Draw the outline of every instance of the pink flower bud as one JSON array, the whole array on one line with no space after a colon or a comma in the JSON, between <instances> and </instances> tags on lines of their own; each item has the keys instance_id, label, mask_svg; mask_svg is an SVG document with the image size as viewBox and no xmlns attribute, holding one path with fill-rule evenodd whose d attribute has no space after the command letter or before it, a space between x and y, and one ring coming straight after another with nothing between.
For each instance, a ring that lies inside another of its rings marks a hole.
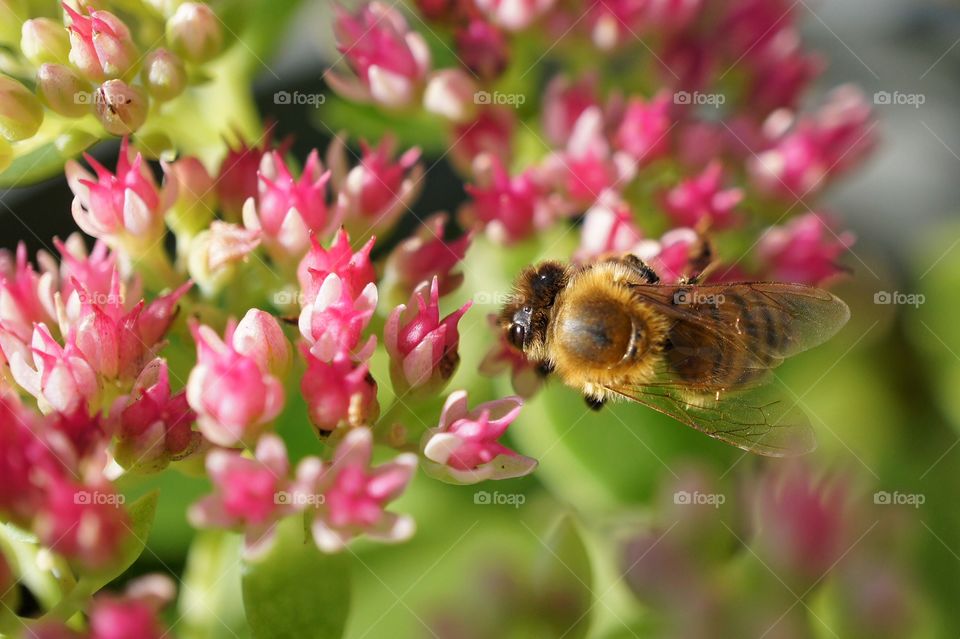
<instances>
[{"instance_id":1,"label":"pink flower bud","mask_svg":"<svg viewBox=\"0 0 960 639\"><path fill-rule=\"evenodd\" d=\"M143 81L150 96L159 101L171 100L181 94L186 86L187 80L185 65L180 58L165 49L159 48L149 53L145 60L142 73Z\"/></svg>"},{"instance_id":2,"label":"pink flower bud","mask_svg":"<svg viewBox=\"0 0 960 639\"><path fill-rule=\"evenodd\" d=\"M634 98L629 101L621 123L615 137L616 147L628 153L639 165L646 165L662 156L668 151L670 144L669 133L672 125L669 113L671 98L665 91L648 102L640 98Z\"/></svg>"},{"instance_id":3,"label":"pink flower bud","mask_svg":"<svg viewBox=\"0 0 960 639\"><path fill-rule=\"evenodd\" d=\"M42 544L55 552L63 555L87 570L101 570L120 560L124 545L130 534L131 524L123 506L124 500L108 482L101 480L87 484L77 484L71 481L60 480L53 483L49 491L44 509L35 518L34 529Z\"/></svg>"},{"instance_id":4,"label":"pink flower bud","mask_svg":"<svg viewBox=\"0 0 960 639\"><path fill-rule=\"evenodd\" d=\"M472 173L475 158L485 155L496 157L503 165L508 165L512 160L512 142L517 120L515 109L494 106L479 109L474 120L456 126L452 135L454 143L450 151L453 161L464 174Z\"/></svg>"},{"instance_id":5,"label":"pink flower bud","mask_svg":"<svg viewBox=\"0 0 960 639\"><path fill-rule=\"evenodd\" d=\"M272 135L272 128L268 128L265 134L261 145L252 147L242 142L236 147L230 146L219 170L219 174L215 182L217 194L222 208L229 220L236 221L240 219L243 206L248 199L257 197L259 180L258 174L263 156L273 148ZM285 155L291 145L288 141L280 144L276 150L281 157Z\"/></svg>"},{"instance_id":6,"label":"pink flower bud","mask_svg":"<svg viewBox=\"0 0 960 639\"><path fill-rule=\"evenodd\" d=\"M361 5L354 15L336 5L334 27L338 48L355 74L356 78L350 78L328 71L325 77L332 88L349 99L374 102L392 108L408 107L416 100L430 66L429 48L421 36L410 29L402 15L393 7L379 1Z\"/></svg>"},{"instance_id":7,"label":"pink flower bud","mask_svg":"<svg viewBox=\"0 0 960 639\"><path fill-rule=\"evenodd\" d=\"M44 118L43 107L35 95L20 83L13 79L4 75L0 75L0 138L13 142L29 138L36 134Z\"/></svg>"},{"instance_id":8,"label":"pink flower bud","mask_svg":"<svg viewBox=\"0 0 960 639\"><path fill-rule=\"evenodd\" d=\"M129 85L118 79L113 79L107 81L98 88L94 96L94 106L96 116L107 132L117 136L126 136L136 131L142 126L146 119L148 111L148 98L140 88Z\"/></svg>"},{"instance_id":9,"label":"pink flower bud","mask_svg":"<svg viewBox=\"0 0 960 639\"><path fill-rule=\"evenodd\" d=\"M191 429L197 415L188 406L185 392L172 394L166 360L156 358L144 368L137 379L129 396L121 398L111 411L111 418L116 420L117 443L114 455L118 463L126 469L144 472L156 472L166 467L169 462L183 459L196 451L201 442L200 434Z\"/></svg>"},{"instance_id":10,"label":"pink flower bud","mask_svg":"<svg viewBox=\"0 0 960 639\"><path fill-rule=\"evenodd\" d=\"M330 273L318 288L315 298L306 302L299 317L300 332L310 346L310 354L323 361L330 361L340 354L350 354L362 361L369 357L375 346L376 339L373 335L361 346L362 333L369 323L376 307L378 296L377 286L372 282L367 283L359 293L354 293L351 285L336 273Z\"/></svg>"},{"instance_id":11,"label":"pink flower bud","mask_svg":"<svg viewBox=\"0 0 960 639\"><path fill-rule=\"evenodd\" d=\"M200 430L207 439L220 446L233 446L239 443L252 444L283 408L284 394L282 383L264 367L257 358L240 352L233 340L233 327L228 327L224 341L209 327L194 323L190 327L197 345L197 362L190 374L187 385L187 398L192 409L197 413Z\"/></svg>"},{"instance_id":12,"label":"pink flower bud","mask_svg":"<svg viewBox=\"0 0 960 639\"><path fill-rule=\"evenodd\" d=\"M75 161L68 161L65 169L69 185L74 193L73 210L74 219L83 231L95 237L114 243L122 239L131 239L144 246L151 246L163 232L163 214L169 203L171 191L162 191L157 187L152 174L139 152L132 159L127 140L123 139L115 174L111 173L88 154L83 155L97 176L91 174Z\"/></svg>"},{"instance_id":13,"label":"pink flower bud","mask_svg":"<svg viewBox=\"0 0 960 639\"><path fill-rule=\"evenodd\" d=\"M715 229L729 228L739 221L734 208L743 200L743 190L738 188L722 190L723 168L719 161L712 161L700 175L687 179L663 194L662 199L664 207L677 226L698 227L703 224Z\"/></svg>"},{"instance_id":14,"label":"pink flower bud","mask_svg":"<svg viewBox=\"0 0 960 639\"><path fill-rule=\"evenodd\" d=\"M90 638L95 639L162 639L169 636L169 631L165 630L157 615L157 611L149 602L133 598L126 598L98 595L90 613Z\"/></svg>"},{"instance_id":15,"label":"pink flower bud","mask_svg":"<svg viewBox=\"0 0 960 639\"><path fill-rule=\"evenodd\" d=\"M261 231L264 243L273 258L282 263L300 259L307 249L311 232L327 235L338 221L330 218L327 201L327 184L330 178L330 172L324 169L315 149L310 154L299 179L294 178L278 151L265 154L261 163L258 201L255 207L251 200L244 206L243 215L244 223L247 228Z\"/></svg>"},{"instance_id":16,"label":"pink flower bud","mask_svg":"<svg viewBox=\"0 0 960 639\"><path fill-rule=\"evenodd\" d=\"M70 49L70 40L67 32L61 23L48 18L34 18L23 23L20 47L25 57L32 63L37 66L47 63L66 64Z\"/></svg>"},{"instance_id":17,"label":"pink flower bud","mask_svg":"<svg viewBox=\"0 0 960 639\"><path fill-rule=\"evenodd\" d=\"M349 541L361 534L379 541L395 543L409 539L414 533L415 523L411 517L387 512L385 505L400 495L412 478L417 466L417 456L411 453L401 454L392 461L376 467L371 467L373 436L368 428L358 428L350 431L336 449L332 464L325 469L317 484L317 492L323 496L322 503L317 506L312 525L312 533L317 546L325 552L337 552L345 548Z\"/></svg>"},{"instance_id":18,"label":"pink flower bud","mask_svg":"<svg viewBox=\"0 0 960 639\"><path fill-rule=\"evenodd\" d=\"M301 381L301 390L307 403L309 417L321 436L342 427L357 427L373 423L379 415L379 405L376 398L377 384L369 372L369 363L354 364L345 354L338 354L329 363L307 354L307 369Z\"/></svg>"},{"instance_id":19,"label":"pink flower bud","mask_svg":"<svg viewBox=\"0 0 960 639\"><path fill-rule=\"evenodd\" d=\"M237 325L233 335L233 346L240 353L255 360L261 368L280 378L284 377L289 370L291 362L290 345L279 323L273 315L258 309L250 309Z\"/></svg>"},{"instance_id":20,"label":"pink flower bud","mask_svg":"<svg viewBox=\"0 0 960 639\"><path fill-rule=\"evenodd\" d=\"M849 232L836 234L818 213L810 212L793 219L785 225L768 229L761 238L757 250L758 255L763 265L765 277L777 281L816 284L845 271L837 261L855 242L855 236Z\"/></svg>"},{"instance_id":21,"label":"pink flower bud","mask_svg":"<svg viewBox=\"0 0 960 639\"><path fill-rule=\"evenodd\" d=\"M487 14L492 21L509 31L519 31L528 27L555 4L555 0L475 0L475 4L479 10Z\"/></svg>"},{"instance_id":22,"label":"pink flower bud","mask_svg":"<svg viewBox=\"0 0 960 639\"><path fill-rule=\"evenodd\" d=\"M295 479L289 478L290 466L283 440L274 434L266 434L257 442L254 460L244 457L239 451L215 450L207 454L206 467L214 488L213 494L203 498L188 509L188 518L194 526L205 528L224 528L245 531L247 551L256 554L265 552L273 538L275 525L281 518L302 510L316 500L315 486L322 467L320 460L314 457L304 458L297 467Z\"/></svg>"},{"instance_id":23,"label":"pink flower bud","mask_svg":"<svg viewBox=\"0 0 960 639\"><path fill-rule=\"evenodd\" d=\"M362 153L359 164L351 169L341 179L338 175L335 183L338 193L337 205L344 225L357 240L368 237L372 234L381 235L388 233L394 226L402 214L410 208L422 190L424 168L418 162L421 151L417 148L408 149L395 160L396 139L385 135L377 147L371 147L361 141ZM343 140L337 137L334 160L341 166L346 164Z\"/></svg>"},{"instance_id":24,"label":"pink flower bud","mask_svg":"<svg viewBox=\"0 0 960 639\"><path fill-rule=\"evenodd\" d=\"M438 427L425 432L422 445L424 457L428 460L424 465L425 471L436 478L456 484L472 484L489 479L505 479L523 476L533 471L537 464L536 460L519 455L498 442L511 422L515 420L523 404L519 397L509 397L482 404L468 411L466 391L460 390L450 394L445 402Z\"/></svg>"},{"instance_id":25,"label":"pink flower bud","mask_svg":"<svg viewBox=\"0 0 960 639\"><path fill-rule=\"evenodd\" d=\"M448 216L444 213L438 213L425 220L414 235L404 240L395 247L387 259L384 278L384 285L394 298L399 296L405 301L420 283L430 281L434 276L438 278L440 295L444 296L455 290L463 283L464 273L454 270L463 259L472 240L473 234L467 233L454 240L444 240Z\"/></svg>"},{"instance_id":26,"label":"pink flower bud","mask_svg":"<svg viewBox=\"0 0 960 639\"><path fill-rule=\"evenodd\" d=\"M46 281L51 278L39 275L33 268L28 259L26 245L21 242L18 246L15 257L6 251L0 251L0 326L24 343L29 340L35 323L50 322L55 319L55 312L52 305L52 299L47 300L42 289L51 287Z\"/></svg>"},{"instance_id":27,"label":"pink flower bud","mask_svg":"<svg viewBox=\"0 0 960 639\"><path fill-rule=\"evenodd\" d=\"M84 116L91 111L89 86L69 67L58 64L43 64L38 71L37 78L37 88L38 94L46 105L52 110L61 115L72 118Z\"/></svg>"},{"instance_id":28,"label":"pink flower bud","mask_svg":"<svg viewBox=\"0 0 960 639\"><path fill-rule=\"evenodd\" d=\"M544 96L543 117L543 127L548 140L556 146L565 146L577 121L586 109L600 105L597 87L597 76L587 75L575 82L563 75L557 75L549 83Z\"/></svg>"},{"instance_id":29,"label":"pink flower bud","mask_svg":"<svg viewBox=\"0 0 960 639\"><path fill-rule=\"evenodd\" d=\"M168 20L166 26L166 38L172 50L187 60L194 63L203 63L213 58L220 52L223 37L219 19L208 4L193 2L185 2L178 6L175 12Z\"/></svg>"},{"instance_id":30,"label":"pink flower bud","mask_svg":"<svg viewBox=\"0 0 960 639\"><path fill-rule=\"evenodd\" d=\"M471 301L441 320L439 310L439 281L435 276L430 286L429 302L425 301L426 283L414 292L408 305L399 305L390 313L384 329L385 344L391 360L391 377L398 394L414 389L423 394L436 392L448 382L459 364L459 334L457 326L460 319L471 306Z\"/></svg>"},{"instance_id":31,"label":"pink flower bud","mask_svg":"<svg viewBox=\"0 0 960 639\"><path fill-rule=\"evenodd\" d=\"M476 164L477 172L477 185L467 185L466 190L473 199L472 205L465 209L464 215L467 222L478 221L492 239L498 243L511 244L525 239L537 230L544 228L556 219L557 209L548 197L548 189L534 167L513 178L509 175L500 159L495 156L482 156Z\"/></svg>"},{"instance_id":32,"label":"pink flower bud","mask_svg":"<svg viewBox=\"0 0 960 639\"><path fill-rule=\"evenodd\" d=\"M128 28L125 23L113 14L103 10L93 11L85 16L79 13L67 4L63 4L64 10L70 18L70 44L69 60L81 73L86 79L97 82L125 76L137 62L139 55Z\"/></svg>"},{"instance_id":33,"label":"pink flower bud","mask_svg":"<svg viewBox=\"0 0 960 639\"><path fill-rule=\"evenodd\" d=\"M260 244L260 232L246 229L242 226L214 220L208 229L200 232L190 242L187 266L191 279L197 283L206 297L212 298L226 286L234 281L237 271L237 265L246 261L248 257Z\"/></svg>"},{"instance_id":34,"label":"pink flower bud","mask_svg":"<svg viewBox=\"0 0 960 639\"><path fill-rule=\"evenodd\" d=\"M469 74L461 69L443 69L432 73L428 78L424 94L423 103L426 111L444 118L452 122L464 122L471 118L475 111L477 91L478 87Z\"/></svg>"},{"instance_id":35,"label":"pink flower bud","mask_svg":"<svg viewBox=\"0 0 960 639\"><path fill-rule=\"evenodd\" d=\"M467 24L455 33L455 40L457 55L464 64L477 76L486 80L492 80L501 75L507 66L509 53L507 41L502 32L490 23L480 19L471 19Z\"/></svg>"},{"instance_id":36,"label":"pink flower bud","mask_svg":"<svg viewBox=\"0 0 960 639\"><path fill-rule=\"evenodd\" d=\"M311 236L311 248L298 267L298 279L303 297L307 300L315 299L323 283L331 273L336 273L353 294L357 294L376 281L376 275L370 259L370 255L376 238L369 239L364 246L354 253L351 247L350 237L345 229L340 229L329 249L324 249L315 235Z\"/></svg>"}]
</instances>

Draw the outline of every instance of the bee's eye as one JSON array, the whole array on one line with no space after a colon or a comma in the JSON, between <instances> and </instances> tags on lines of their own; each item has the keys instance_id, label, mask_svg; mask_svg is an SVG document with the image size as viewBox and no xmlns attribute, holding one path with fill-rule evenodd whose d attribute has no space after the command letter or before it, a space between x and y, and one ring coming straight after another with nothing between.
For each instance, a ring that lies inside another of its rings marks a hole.
<instances>
[{"instance_id":1,"label":"bee's eye","mask_svg":"<svg viewBox=\"0 0 960 639\"><path fill-rule=\"evenodd\" d=\"M512 323L509 328L507 334L508 341L516 348L522 350L524 345L525 331L524 327L516 323Z\"/></svg>"}]
</instances>

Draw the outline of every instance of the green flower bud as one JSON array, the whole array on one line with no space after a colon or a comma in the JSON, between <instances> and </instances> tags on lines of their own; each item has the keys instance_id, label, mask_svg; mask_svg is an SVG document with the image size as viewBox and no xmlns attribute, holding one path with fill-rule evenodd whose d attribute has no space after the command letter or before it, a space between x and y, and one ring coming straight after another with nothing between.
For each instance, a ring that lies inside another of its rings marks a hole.
<instances>
[{"instance_id":1,"label":"green flower bud","mask_svg":"<svg viewBox=\"0 0 960 639\"><path fill-rule=\"evenodd\" d=\"M0 136L11 142L30 138L36 133L42 123L44 115L43 107L39 99L24 86L12 78L0 75Z\"/></svg>"},{"instance_id":2,"label":"green flower bud","mask_svg":"<svg viewBox=\"0 0 960 639\"><path fill-rule=\"evenodd\" d=\"M141 89L128 85L121 80L113 79L106 82L97 90L94 101L96 115L107 132L118 136L129 135L138 129L146 120L148 109L148 98Z\"/></svg>"},{"instance_id":3,"label":"green flower bud","mask_svg":"<svg viewBox=\"0 0 960 639\"><path fill-rule=\"evenodd\" d=\"M62 24L48 18L37 18L25 21L22 26L20 45L21 50L26 58L35 65L40 65L46 63L58 63L65 64L68 60L70 49L70 41L68 32Z\"/></svg>"},{"instance_id":4,"label":"green flower bud","mask_svg":"<svg viewBox=\"0 0 960 639\"><path fill-rule=\"evenodd\" d=\"M37 90L41 99L50 109L59 114L68 117L81 117L91 111L93 101L89 85L80 78L72 68L63 65L46 63L41 66L37 75Z\"/></svg>"},{"instance_id":5,"label":"green flower bud","mask_svg":"<svg viewBox=\"0 0 960 639\"><path fill-rule=\"evenodd\" d=\"M97 136L82 130L70 130L56 137L54 141L55 146L63 158L68 159L74 158L82 152L86 150L98 141Z\"/></svg>"},{"instance_id":6,"label":"green flower bud","mask_svg":"<svg viewBox=\"0 0 960 639\"><path fill-rule=\"evenodd\" d=\"M185 67L181 59L165 49L160 48L152 52L147 56L143 70L143 81L150 95L160 101L166 101L176 97L185 89L187 79Z\"/></svg>"},{"instance_id":7,"label":"green flower bud","mask_svg":"<svg viewBox=\"0 0 960 639\"><path fill-rule=\"evenodd\" d=\"M222 43L222 33L219 20L210 7L205 4L190 2L182 3L166 23L166 38L173 51L190 62L201 63L211 59L219 53Z\"/></svg>"}]
</instances>

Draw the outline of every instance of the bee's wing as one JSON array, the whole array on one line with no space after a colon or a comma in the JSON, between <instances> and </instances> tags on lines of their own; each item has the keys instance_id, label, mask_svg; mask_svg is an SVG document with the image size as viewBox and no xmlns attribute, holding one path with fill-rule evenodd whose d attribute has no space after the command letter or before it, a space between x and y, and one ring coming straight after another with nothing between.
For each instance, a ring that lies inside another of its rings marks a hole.
<instances>
[{"instance_id":1,"label":"bee's wing","mask_svg":"<svg viewBox=\"0 0 960 639\"><path fill-rule=\"evenodd\" d=\"M753 453L774 457L798 456L811 451L816 447L815 437L807 415L775 386L769 385L736 390L707 393L694 391L674 385L662 384L628 387L606 387L609 391L638 402L673 418L712 437Z\"/></svg>"},{"instance_id":2,"label":"bee's wing","mask_svg":"<svg viewBox=\"0 0 960 639\"><path fill-rule=\"evenodd\" d=\"M641 301L651 306L670 322L669 336L674 352L669 357L677 374L671 381L682 382L702 390L729 387L737 372L745 372L743 379L754 383L764 378L762 372L778 366L784 359L823 343L839 331L849 318L849 310L844 302L827 291L804 285L758 282L714 285L636 285L631 288Z\"/></svg>"}]
</instances>

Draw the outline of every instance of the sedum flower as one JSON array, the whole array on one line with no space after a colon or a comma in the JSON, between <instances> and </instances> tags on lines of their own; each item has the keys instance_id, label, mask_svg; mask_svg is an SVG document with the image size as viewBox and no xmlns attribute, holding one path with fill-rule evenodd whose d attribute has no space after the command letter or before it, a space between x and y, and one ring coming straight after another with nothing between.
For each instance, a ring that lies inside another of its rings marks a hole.
<instances>
[{"instance_id":1,"label":"sedum flower","mask_svg":"<svg viewBox=\"0 0 960 639\"><path fill-rule=\"evenodd\" d=\"M341 228L336 235L329 249L324 249L315 235L311 235L311 248L298 267L298 278L302 295L308 300L315 298L321 286L331 273L336 273L351 292L360 292L377 280L370 256L376 239L371 237L357 252L352 251L349 232Z\"/></svg>"},{"instance_id":2,"label":"sedum flower","mask_svg":"<svg viewBox=\"0 0 960 639\"><path fill-rule=\"evenodd\" d=\"M675 228L664 234L659 240L647 239L640 241L633 250L634 254L652 268L664 283L677 283L681 278L690 276L700 271L705 265L696 264L702 250L702 241L700 235L692 229L686 228Z\"/></svg>"},{"instance_id":3,"label":"sedum flower","mask_svg":"<svg viewBox=\"0 0 960 639\"><path fill-rule=\"evenodd\" d=\"M423 106L427 112L441 117L452 122L464 122L469 120L475 112L476 107L478 87L471 75L459 68L437 70L428 76L423 98Z\"/></svg>"},{"instance_id":4,"label":"sedum flower","mask_svg":"<svg viewBox=\"0 0 960 639\"><path fill-rule=\"evenodd\" d=\"M476 0L476 7L488 16L490 20L509 31L517 31L525 29L541 16L553 7L555 0Z\"/></svg>"},{"instance_id":5,"label":"sedum flower","mask_svg":"<svg viewBox=\"0 0 960 639\"><path fill-rule=\"evenodd\" d=\"M491 23L481 19L473 18L455 33L455 44L458 57L473 74L485 80L491 80L500 76L506 69L509 57L509 46L503 32Z\"/></svg>"},{"instance_id":6,"label":"sedum flower","mask_svg":"<svg viewBox=\"0 0 960 639\"><path fill-rule=\"evenodd\" d=\"M470 121L456 125L452 134L453 140L450 152L452 160L464 174L471 175L476 160L485 156L493 156L504 166L508 166L512 161L514 131L517 127L517 117L514 109L498 106L487 106L477 110L476 116ZM481 165L489 165L489 160L483 159Z\"/></svg>"},{"instance_id":7,"label":"sedum flower","mask_svg":"<svg viewBox=\"0 0 960 639\"><path fill-rule=\"evenodd\" d=\"M95 114L106 131L117 136L127 136L138 130L146 120L149 106L147 96L141 88L126 83L118 79L112 79L103 83L96 91L93 97Z\"/></svg>"},{"instance_id":8,"label":"sedum flower","mask_svg":"<svg viewBox=\"0 0 960 639\"><path fill-rule=\"evenodd\" d=\"M325 435L341 427L357 427L374 422L379 415L379 405L377 401L377 384L369 372L369 362L356 363L344 353L339 353L330 361L324 361L306 352L307 369L301 381L300 387L307 405L309 418L320 434Z\"/></svg>"},{"instance_id":9,"label":"sedum flower","mask_svg":"<svg viewBox=\"0 0 960 639\"><path fill-rule=\"evenodd\" d=\"M185 65L179 57L163 48L159 48L150 52L145 58L142 76L145 87L152 98L161 101L171 100L181 94L187 85L187 75Z\"/></svg>"},{"instance_id":10,"label":"sedum flower","mask_svg":"<svg viewBox=\"0 0 960 639\"><path fill-rule=\"evenodd\" d=\"M377 287L373 282L367 283L359 293L355 293L351 284L336 273L330 273L323 280L313 299L307 300L301 311L298 322L300 331L309 346L310 354L323 361L330 361L339 354L350 354L360 361L369 358L375 346L376 337L372 335L361 347L362 333L368 325L377 305L378 295Z\"/></svg>"},{"instance_id":11,"label":"sedum flower","mask_svg":"<svg viewBox=\"0 0 960 639\"><path fill-rule=\"evenodd\" d=\"M533 167L516 176L510 176L501 160L497 156L485 155L476 163L477 183L465 188L474 201L463 211L467 222L474 221L482 225L489 237L498 243L511 244L525 239L538 230L545 228L557 218L557 207L549 197L546 185L539 172Z\"/></svg>"},{"instance_id":12,"label":"sedum flower","mask_svg":"<svg viewBox=\"0 0 960 639\"><path fill-rule=\"evenodd\" d=\"M273 127L268 127L258 144L251 146L242 141L236 146L229 146L226 155L221 164L217 178L214 182L218 200L228 220L239 221L246 200L257 197L259 182L258 173L264 156L273 150ZM282 142L276 150L281 157L289 150L289 142Z\"/></svg>"},{"instance_id":13,"label":"sedum flower","mask_svg":"<svg viewBox=\"0 0 960 639\"><path fill-rule=\"evenodd\" d=\"M331 167L334 172L334 184L338 193L337 206L339 210L339 217L352 236L358 239L388 233L418 197L422 189L424 169L418 162L421 154L419 148L408 149L395 160L396 140L387 134L377 146L372 147L361 141L361 155L359 164L348 171L346 167L346 150L344 141L339 136L334 142L329 153Z\"/></svg>"},{"instance_id":14,"label":"sedum flower","mask_svg":"<svg viewBox=\"0 0 960 639\"><path fill-rule=\"evenodd\" d=\"M760 239L757 249L765 277L778 281L812 284L818 284L845 271L837 261L854 244L855 236L849 232L835 233L818 213L810 212L793 219L785 225L768 229Z\"/></svg>"},{"instance_id":15,"label":"sedum flower","mask_svg":"<svg viewBox=\"0 0 960 639\"><path fill-rule=\"evenodd\" d=\"M424 436L422 446L425 472L437 478L454 484L472 484L489 479L506 479L526 475L533 471L537 464L536 460L522 456L499 443L507 428L516 419L524 402L518 397L509 397L481 404L472 410L468 410L467 391L461 390L450 394L445 402L438 427L427 431Z\"/></svg>"},{"instance_id":16,"label":"sedum flower","mask_svg":"<svg viewBox=\"0 0 960 639\"><path fill-rule=\"evenodd\" d=\"M438 278L440 295L444 296L457 289L463 282L464 277L463 273L455 269L463 260L473 238L473 233L468 232L453 240L444 240L448 217L446 213L439 213L423 221L422 225L414 234L397 245L391 252L386 262L383 286L391 293L391 297L398 296L405 300L420 283L429 281L434 277Z\"/></svg>"},{"instance_id":17,"label":"sedum flower","mask_svg":"<svg viewBox=\"0 0 960 639\"><path fill-rule=\"evenodd\" d=\"M350 431L336 449L331 465L325 467L316 485L316 493L323 496L313 515L311 530L317 546L325 552L339 552L355 537L363 535L379 541L394 543L407 540L415 532L415 523L412 517L386 511L384 506L402 493L414 475L418 457L412 453L401 454L392 461L375 467L371 466L373 436L368 428L357 428Z\"/></svg>"},{"instance_id":18,"label":"sedum flower","mask_svg":"<svg viewBox=\"0 0 960 639\"><path fill-rule=\"evenodd\" d=\"M614 137L615 146L626 153L636 162L642 166L660 158L668 152L670 143L669 135L672 125L669 113L671 98L665 91L648 101L637 97L631 99L628 103L621 122Z\"/></svg>"},{"instance_id":19,"label":"sedum flower","mask_svg":"<svg viewBox=\"0 0 960 639\"><path fill-rule=\"evenodd\" d=\"M247 553L260 554L268 549L275 533L275 525L284 517L302 510L316 497L314 489L322 468L320 460L314 457L305 457L297 467L295 477L290 477L290 465L283 440L275 434L266 434L257 441L254 459L248 458L238 451L217 449L207 455L206 468L213 485L213 493L200 499L189 508L188 517L193 525L202 528L225 528L245 532Z\"/></svg>"},{"instance_id":20,"label":"sedum flower","mask_svg":"<svg viewBox=\"0 0 960 639\"><path fill-rule=\"evenodd\" d=\"M426 281L413 294L408 305L402 304L393 309L388 318L384 330L385 346L390 356L391 376L395 390L401 394L414 390L421 394L433 393L443 387L453 375L459 363L459 334L457 325L460 319L472 305L469 301L457 310L441 319L439 309L439 280L434 276L429 288L429 302L424 299L426 292Z\"/></svg>"},{"instance_id":21,"label":"sedum flower","mask_svg":"<svg viewBox=\"0 0 960 639\"><path fill-rule=\"evenodd\" d=\"M187 398L191 408L197 413L199 427L204 436L216 445L227 446L253 442L279 414L284 404L284 392L281 381L268 370L270 363L264 355L270 347L255 348L249 343L236 343L234 339L235 326L229 325L223 340L210 327L192 323L191 328L197 347L197 362L190 374L187 384Z\"/></svg>"},{"instance_id":22,"label":"sedum flower","mask_svg":"<svg viewBox=\"0 0 960 639\"><path fill-rule=\"evenodd\" d=\"M628 204L617 196L607 194L586 212L580 235L580 245L574 255L574 259L580 262L586 262L607 255L621 254L633 251L640 242L642 236L635 223L633 213Z\"/></svg>"},{"instance_id":23,"label":"sedum flower","mask_svg":"<svg viewBox=\"0 0 960 639\"><path fill-rule=\"evenodd\" d=\"M91 11L88 15L83 15L64 2L64 10L70 19L70 45L69 60L81 73L88 80L96 82L126 76L138 62L139 54L133 40L129 29L124 22L112 13L102 10Z\"/></svg>"},{"instance_id":24,"label":"sedum flower","mask_svg":"<svg viewBox=\"0 0 960 639\"><path fill-rule=\"evenodd\" d=\"M37 87L38 95L47 106L55 112L66 117L74 118L83 116L90 112L90 104L79 96L89 96L89 85L77 75L76 71L65 65L48 63L40 66L37 75Z\"/></svg>"},{"instance_id":25,"label":"sedum flower","mask_svg":"<svg viewBox=\"0 0 960 639\"><path fill-rule=\"evenodd\" d=\"M110 419L116 422L113 426L117 438L114 455L118 463L126 469L150 472L162 470L172 461L181 460L196 451L201 442L200 434L191 428L197 416L190 408L184 391L174 394L170 387L167 361L159 358L146 365L140 373L130 394L119 399L110 412Z\"/></svg>"},{"instance_id":26,"label":"sedum flower","mask_svg":"<svg viewBox=\"0 0 960 639\"><path fill-rule=\"evenodd\" d=\"M664 208L676 226L697 227L702 224L717 229L729 228L740 220L735 211L736 206L743 200L744 194L741 188L722 189L723 167L719 161L713 161L698 175L684 180L663 194L662 199Z\"/></svg>"},{"instance_id":27,"label":"sedum flower","mask_svg":"<svg viewBox=\"0 0 960 639\"><path fill-rule=\"evenodd\" d=\"M349 78L332 71L327 72L326 79L333 89L349 99L375 103L391 108L400 108L413 105L417 99L430 66L429 48L424 40L417 32L411 31L402 15L393 7L381 2L372 2L360 6L354 15L335 5L334 31L338 48L357 77Z\"/></svg>"},{"instance_id":28,"label":"sedum flower","mask_svg":"<svg viewBox=\"0 0 960 639\"><path fill-rule=\"evenodd\" d=\"M245 355L254 359L261 368L282 379L290 369L291 361L290 345L279 323L273 315L259 309L253 308L248 311L237 325L233 333L232 340L234 348Z\"/></svg>"}]
</instances>

